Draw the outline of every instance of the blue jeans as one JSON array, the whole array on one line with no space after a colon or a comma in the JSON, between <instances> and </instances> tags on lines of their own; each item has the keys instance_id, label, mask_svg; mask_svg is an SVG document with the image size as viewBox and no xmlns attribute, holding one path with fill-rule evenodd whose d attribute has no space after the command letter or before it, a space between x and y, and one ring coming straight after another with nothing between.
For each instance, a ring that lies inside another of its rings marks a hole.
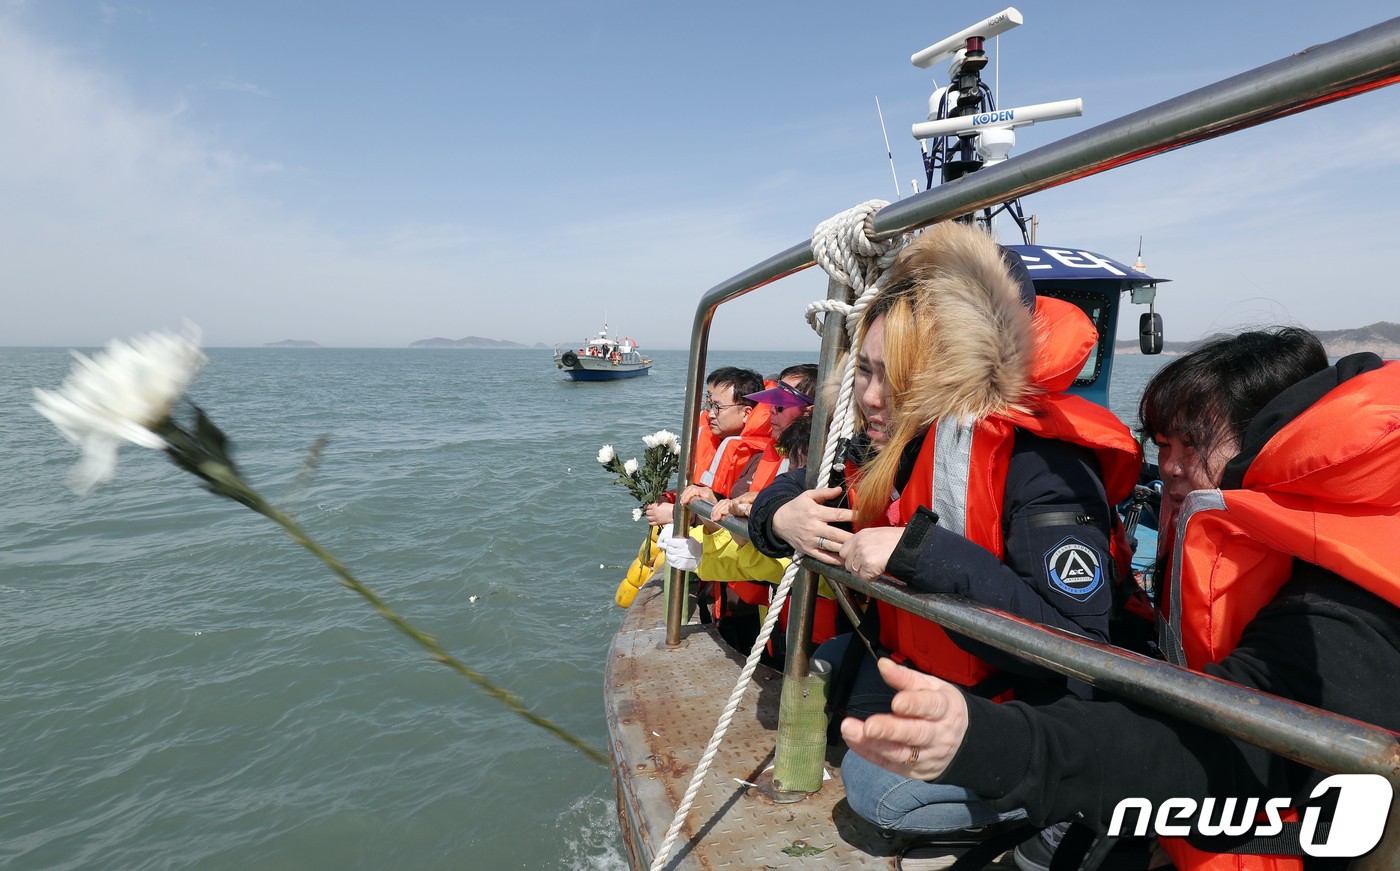
<instances>
[{"instance_id":1,"label":"blue jeans","mask_svg":"<svg viewBox=\"0 0 1400 871\"><path fill-rule=\"evenodd\" d=\"M951 784L914 780L889 771L849 751L843 757L841 771L848 802L855 812L877 826L906 833L935 835L1005 821L1026 819L1025 809L998 812L982 799L965 789ZM855 678L846 707L848 714L862 718L877 713L888 713L894 692L880 677L875 660L867 653ZM824 642L814 653L812 658L825 660L836 670L854 636L846 634Z\"/></svg>"}]
</instances>

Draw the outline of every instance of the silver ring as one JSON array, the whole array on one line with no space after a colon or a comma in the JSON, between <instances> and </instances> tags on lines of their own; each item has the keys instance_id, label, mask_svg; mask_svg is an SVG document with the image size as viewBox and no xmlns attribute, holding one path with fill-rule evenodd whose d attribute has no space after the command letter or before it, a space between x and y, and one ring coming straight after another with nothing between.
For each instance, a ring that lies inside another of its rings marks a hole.
<instances>
[{"instance_id":1,"label":"silver ring","mask_svg":"<svg viewBox=\"0 0 1400 871\"><path fill-rule=\"evenodd\" d=\"M817 542L817 546L819 550L826 551L826 542L824 537L818 537Z\"/></svg>"}]
</instances>

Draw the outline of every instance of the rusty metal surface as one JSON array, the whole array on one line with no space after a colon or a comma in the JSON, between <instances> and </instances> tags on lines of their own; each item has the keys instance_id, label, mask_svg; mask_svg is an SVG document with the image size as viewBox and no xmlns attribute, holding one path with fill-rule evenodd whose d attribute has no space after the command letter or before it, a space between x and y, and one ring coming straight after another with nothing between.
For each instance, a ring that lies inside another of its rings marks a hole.
<instances>
[{"instance_id":1,"label":"rusty metal surface","mask_svg":"<svg viewBox=\"0 0 1400 871\"><path fill-rule=\"evenodd\" d=\"M709 628L690 623L683 627L679 647L666 647L664 605L659 584L650 584L637 595L612 643L604 684L622 831L632 867L645 869L663 839L742 666L741 657L721 643ZM846 804L836 765L827 765L833 776L816 796L797 803L777 805L739 780L754 783L772 762L782 675L761 667L738 711L686 823L667 869L897 869L896 856L909 845L906 839L889 836L857 817ZM818 855L792 855L784 849L831 846ZM937 861L916 867L939 867Z\"/></svg>"}]
</instances>

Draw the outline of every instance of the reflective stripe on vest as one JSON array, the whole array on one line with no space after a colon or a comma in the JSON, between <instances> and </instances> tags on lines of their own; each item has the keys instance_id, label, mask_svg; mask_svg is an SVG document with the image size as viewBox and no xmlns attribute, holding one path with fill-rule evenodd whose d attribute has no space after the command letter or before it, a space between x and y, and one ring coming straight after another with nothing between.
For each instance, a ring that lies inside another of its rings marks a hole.
<instances>
[{"instance_id":1,"label":"reflective stripe on vest","mask_svg":"<svg viewBox=\"0 0 1400 871\"><path fill-rule=\"evenodd\" d=\"M1187 660L1182 639L1182 567L1184 563L1185 526L1189 518L1199 511L1223 511L1228 509L1220 489L1194 491L1188 494L1183 503L1180 513L1175 519L1176 524L1166 602L1169 613L1164 616L1162 610L1158 610L1158 643L1165 659L1174 665L1187 666Z\"/></svg>"},{"instance_id":2,"label":"reflective stripe on vest","mask_svg":"<svg viewBox=\"0 0 1400 871\"><path fill-rule=\"evenodd\" d=\"M709 427L709 412L702 410L691 448L691 467L690 483L697 483L701 475L714 459L718 440Z\"/></svg>"},{"instance_id":3,"label":"reflective stripe on vest","mask_svg":"<svg viewBox=\"0 0 1400 871\"><path fill-rule=\"evenodd\" d=\"M1012 427L992 423L937 421L928 433L904 493L895 498L893 515L887 521L899 525L907 523L917 505L927 505L938 513L938 526L974 541L1000 557L1001 497L971 492L974 441L980 434L978 468L994 464L993 455L1002 439L1011 439ZM969 687L978 685L995 671L992 667L957 645L938 624L880 601L881 642L895 654L895 658L950 682ZM997 531L996 541L985 540L989 528Z\"/></svg>"},{"instance_id":4,"label":"reflective stripe on vest","mask_svg":"<svg viewBox=\"0 0 1400 871\"><path fill-rule=\"evenodd\" d=\"M740 436L731 436L720 441L715 450L714 457L708 469L699 476L698 483L707 487L712 487L717 477L721 465L724 461L726 451L730 444L739 440Z\"/></svg>"},{"instance_id":5,"label":"reflective stripe on vest","mask_svg":"<svg viewBox=\"0 0 1400 871\"><path fill-rule=\"evenodd\" d=\"M1225 617L1215 609L1225 607L1225 602L1210 596L1199 602L1200 590L1188 595L1185 584L1185 574L1188 563L1187 541L1198 538L1201 531L1191 527L1192 519L1197 525L1213 519L1212 512L1229 512L1229 506L1222 490L1195 490L1187 495L1176 519L1168 582L1158 612L1158 645L1168 662L1200 672L1204 665L1222 658L1229 651L1201 650L1199 642L1192 642L1192 652L1188 656L1183 617L1192 621L1192 629ZM1183 871L1303 871L1302 858L1294 856L1222 853L1206 852L1177 837L1159 837L1159 844L1172 860L1173 865ZM1284 578L1271 576L1276 572L1264 571L1256 580L1262 596L1273 597ZM1209 546L1217 553L1230 546L1228 541L1216 541ZM1229 560L1211 566L1229 574L1232 567ZM1291 809L1285 813L1285 820L1296 821L1296 812ZM1273 567L1282 571L1290 563L1280 563ZM1193 578L1193 587L1199 587L1203 579ZM1214 577L1204 580L1214 590Z\"/></svg>"},{"instance_id":6,"label":"reflective stripe on vest","mask_svg":"<svg viewBox=\"0 0 1400 871\"><path fill-rule=\"evenodd\" d=\"M934 428L934 472L932 480L931 506L938 518L938 525L961 536L966 536L968 497L968 484L970 473L973 437L976 427L971 421L951 427L944 422Z\"/></svg>"}]
</instances>

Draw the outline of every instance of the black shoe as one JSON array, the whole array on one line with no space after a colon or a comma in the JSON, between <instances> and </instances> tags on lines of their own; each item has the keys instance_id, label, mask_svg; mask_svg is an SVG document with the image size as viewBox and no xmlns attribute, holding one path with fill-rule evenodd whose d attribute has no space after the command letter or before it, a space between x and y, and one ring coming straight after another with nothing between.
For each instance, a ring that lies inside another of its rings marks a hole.
<instances>
[{"instance_id":1,"label":"black shoe","mask_svg":"<svg viewBox=\"0 0 1400 871\"><path fill-rule=\"evenodd\" d=\"M1019 871L1049 871L1050 865L1065 833L1071 824L1067 822L1062 822L1043 829L1035 835L1017 846L1014 852L1014 861Z\"/></svg>"},{"instance_id":2,"label":"black shoe","mask_svg":"<svg viewBox=\"0 0 1400 871\"><path fill-rule=\"evenodd\" d=\"M1073 824L1069 822L1062 822L1046 828L1017 846L1012 856L1019 871L1050 871L1060 845ZM1091 871L1099 867L1117 840L1100 835L1093 835L1077 867L1081 871ZM1081 828L1078 833L1081 837L1090 834Z\"/></svg>"},{"instance_id":3,"label":"black shoe","mask_svg":"<svg viewBox=\"0 0 1400 871\"><path fill-rule=\"evenodd\" d=\"M1024 820L1011 820L934 835L923 835L902 849L897 856L896 867L900 871L921 871L926 868L948 869L953 868L984 868L998 856L1019 842L1036 835L1035 828ZM957 856L957 860L952 866L948 866L948 858Z\"/></svg>"}]
</instances>

